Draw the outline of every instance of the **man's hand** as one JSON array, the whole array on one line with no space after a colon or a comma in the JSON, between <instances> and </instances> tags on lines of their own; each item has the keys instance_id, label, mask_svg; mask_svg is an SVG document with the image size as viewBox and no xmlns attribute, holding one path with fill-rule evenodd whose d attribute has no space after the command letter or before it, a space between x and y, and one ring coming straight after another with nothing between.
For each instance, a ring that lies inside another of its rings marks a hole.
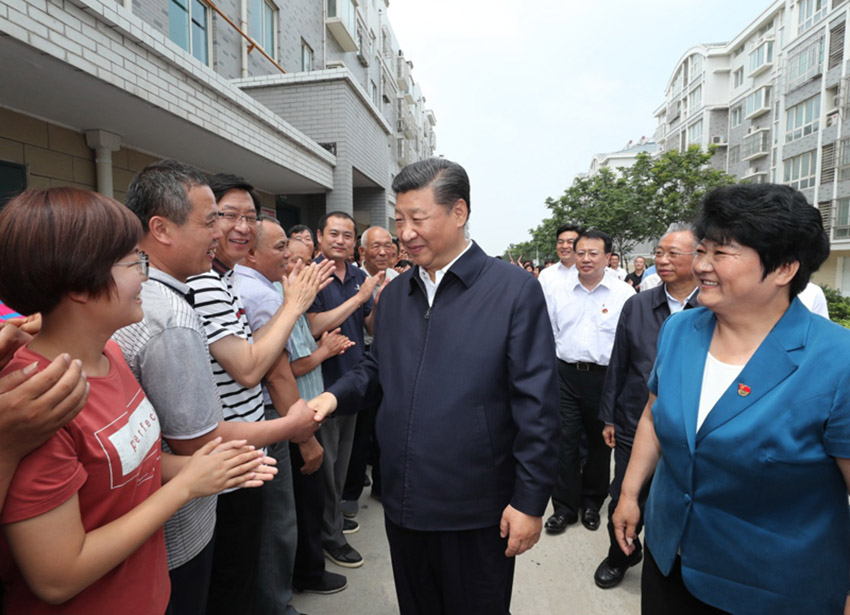
<instances>
[{"instance_id":1,"label":"man's hand","mask_svg":"<svg viewBox=\"0 0 850 615\"><path fill-rule=\"evenodd\" d=\"M373 295L375 288L379 285L383 283L385 276L385 271L380 271L374 276L368 277L361 285L357 293L358 301L361 305L365 304Z\"/></svg>"},{"instance_id":2,"label":"man's hand","mask_svg":"<svg viewBox=\"0 0 850 615\"><path fill-rule=\"evenodd\" d=\"M500 524L500 534L502 538L508 537L508 545L505 555L511 557L519 555L530 549L539 539L542 528L542 518L528 515L508 505L503 512Z\"/></svg>"},{"instance_id":3,"label":"man's hand","mask_svg":"<svg viewBox=\"0 0 850 615\"><path fill-rule=\"evenodd\" d=\"M331 274L333 270L333 261L324 261L319 264L312 263L300 270L295 270L288 276L284 276L281 280L284 292L286 308L295 309L299 314L305 312L312 304L317 294L331 282Z\"/></svg>"},{"instance_id":4,"label":"man's hand","mask_svg":"<svg viewBox=\"0 0 850 615\"><path fill-rule=\"evenodd\" d=\"M628 556L635 550L634 541L636 534L636 528L640 518L640 509L637 501L633 498L628 497L621 493L620 499L612 517L612 522L616 539L622 551Z\"/></svg>"},{"instance_id":5,"label":"man's hand","mask_svg":"<svg viewBox=\"0 0 850 615\"><path fill-rule=\"evenodd\" d=\"M324 392L308 402L308 406L315 412L313 420L319 423L323 422L325 418L336 410L337 406L337 400L335 396L328 392Z\"/></svg>"},{"instance_id":6,"label":"man's hand","mask_svg":"<svg viewBox=\"0 0 850 615\"><path fill-rule=\"evenodd\" d=\"M0 451L4 459L16 461L40 446L64 425L75 417L86 403L89 389L80 361L72 361L69 355L63 353L39 374L35 363L5 375L0 381ZM5 355L4 348L0 345L0 356Z\"/></svg>"},{"instance_id":7,"label":"man's hand","mask_svg":"<svg viewBox=\"0 0 850 615\"><path fill-rule=\"evenodd\" d=\"M305 442L298 445L300 453L304 461L304 465L300 468L300 472L305 475L311 474L317 471L321 466L323 459L323 448L314 436Z\"/></svg>"},{"instance_id":8,"label":"man's hand","mask_svg":"<svg viewBox=\"0 0 850 615\"><path fill-rule=\"evenodd\" d=\"M340 333L341 328L337 328L332 331L327 331L323 333L318 343L319 348L325 353L325 359L342 354L349 348L355 345L355 342L351 341L348 337Z\"/></svg>"},{"instance_id":9,"label":"man's hand","mask_svg":"<svg viewBox=\"0 0 850 615\"><path fill-rule=\"evenodd\" d=\"M310 439L315 431L319 428L319 424L314 419L314 414L313 409L302 399L298 399L288 410L285 417L293 420L293 432L289 440L298 444L305 442Z\"/></svg>"},{"instance_id":10,"label":"man's hand","mask_svg":"<svg viewBox=\"0 0 850 615\"><path fill-rule=\"evenodd\" d=\"M606 424L602 431L602 436L604 441L606 445L613 449L616 445L615 434L615 429L614 425Z\"/></svg>"}]
</instances>

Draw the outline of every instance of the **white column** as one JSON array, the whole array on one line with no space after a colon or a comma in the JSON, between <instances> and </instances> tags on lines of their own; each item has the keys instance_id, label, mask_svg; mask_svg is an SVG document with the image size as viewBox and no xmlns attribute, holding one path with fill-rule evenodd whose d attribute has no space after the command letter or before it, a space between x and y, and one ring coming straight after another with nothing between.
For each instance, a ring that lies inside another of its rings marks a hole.
<instances>
[{"instance_id":1,"label":"white column","mask_svg":"<svg viewBox=\"0 0 850 615\"><path fill-rule=\"evenodd\" d=\"M121 144L120 136L104 130L89 130L85 132L87 146L95 150L96 157L97 191L107 197L113 198L114 194L113 188L112 153L120 148Z\"/></svg>"}]
</instances>

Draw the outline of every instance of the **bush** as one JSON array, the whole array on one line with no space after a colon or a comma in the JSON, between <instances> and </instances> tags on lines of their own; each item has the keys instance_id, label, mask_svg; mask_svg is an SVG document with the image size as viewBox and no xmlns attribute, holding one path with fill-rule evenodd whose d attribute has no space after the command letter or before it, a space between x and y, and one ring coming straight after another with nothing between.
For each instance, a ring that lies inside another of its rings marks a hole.
<instances>
[{"instance_id":1,"label":"bush","mask_svg":"<svg viewBox=\"0 0 850 615\"><path fill-rule=\"evenodd\" d=\"M827 285L821 285L826 299L829 313L831 320L844 326L850 328L850 298L844 296L837 290L832 288Z\"/></svg>"}]
</instances>

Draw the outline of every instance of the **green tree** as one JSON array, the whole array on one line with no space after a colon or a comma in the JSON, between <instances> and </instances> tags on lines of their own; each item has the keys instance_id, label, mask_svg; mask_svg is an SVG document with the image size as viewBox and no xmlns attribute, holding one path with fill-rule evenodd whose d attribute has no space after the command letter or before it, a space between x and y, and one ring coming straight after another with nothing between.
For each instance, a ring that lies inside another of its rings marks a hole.
<instances>
[{"instance_id":1,"label":"green tree","mask_svg":"<svg viewBox=\"0 0 850 615\"><path fill-rule=\"evenodd\" d=\"M510 245L504 256L532 258L539 253L541 259L555 255L555 231L559 225L569 222L603 230L613 237L616 252L626 253L641 242L660 237L671 222L692 220L704 195L714 188L736 182L734 178L707 165L715 150L714 146L703 152L699 146L692 146L683 152L669 151L655 158L646 153L641 153L632 167L616 170L603 168L594 176L577 178L559 199L548 198L545 203L552 214L537 227L529 230L532 240Z\"/></svg>"}]
</instances>

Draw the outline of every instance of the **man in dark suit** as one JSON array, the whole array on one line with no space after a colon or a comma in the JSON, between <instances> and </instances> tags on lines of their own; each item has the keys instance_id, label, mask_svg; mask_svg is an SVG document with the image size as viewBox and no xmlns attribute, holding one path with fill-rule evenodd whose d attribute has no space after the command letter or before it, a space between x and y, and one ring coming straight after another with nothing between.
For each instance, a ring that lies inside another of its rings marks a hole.
<instances>
[{"instance_id":1,"label":"man in dark suit","mask_svg":"<svg viewBox=\"0 0 850 615\"><path fill-rule=\"evenodd\" d=\"M597 586L605 589L614 587L622 581L627 569L641 561L643 552L640 543L636 538L637 549L628 558L621 550L615 537L611 517L619 500L621 485L628 463L638 422L648 399L647 381L655 360L659 332L663 323L671 314L697 305L698 282L692 271L696 240L688 225L676 225L670 227L659 243L655 253L655 265L663 284L632 297L625 303L618 322L613 349L606 376L600 407L599 418L604 422L603 437L609 447L614 448L615 460L615 475L610 487L610 496L608 530L610 542L609 554L596 569L594 579ZM639 503L643 511L649 485L647 484Z\"/></svg>"},{"instance_id":2,"label":"man in dark suit","mask_svg":"<svg viewBox=\"0 0 850 615\"><path fill-rule=\"evenodd\" d=\"M416 265L383 289L376 306L375 339L363 361L312 402L318 421L337 408L350 413L380 389L384 396L376 418L376 432L382 453L383 507L401 615L477 614L508 615L512 589L515 556L532 547L540 537L542 517L554 481L559 419L554 341L540 284L521 269L488 256L464 234L469 212L469 179L461 166L443 159L430 159L404 167L392 184L397 195L396 220L399 238Z\"/></svg>"}]
</instances>

